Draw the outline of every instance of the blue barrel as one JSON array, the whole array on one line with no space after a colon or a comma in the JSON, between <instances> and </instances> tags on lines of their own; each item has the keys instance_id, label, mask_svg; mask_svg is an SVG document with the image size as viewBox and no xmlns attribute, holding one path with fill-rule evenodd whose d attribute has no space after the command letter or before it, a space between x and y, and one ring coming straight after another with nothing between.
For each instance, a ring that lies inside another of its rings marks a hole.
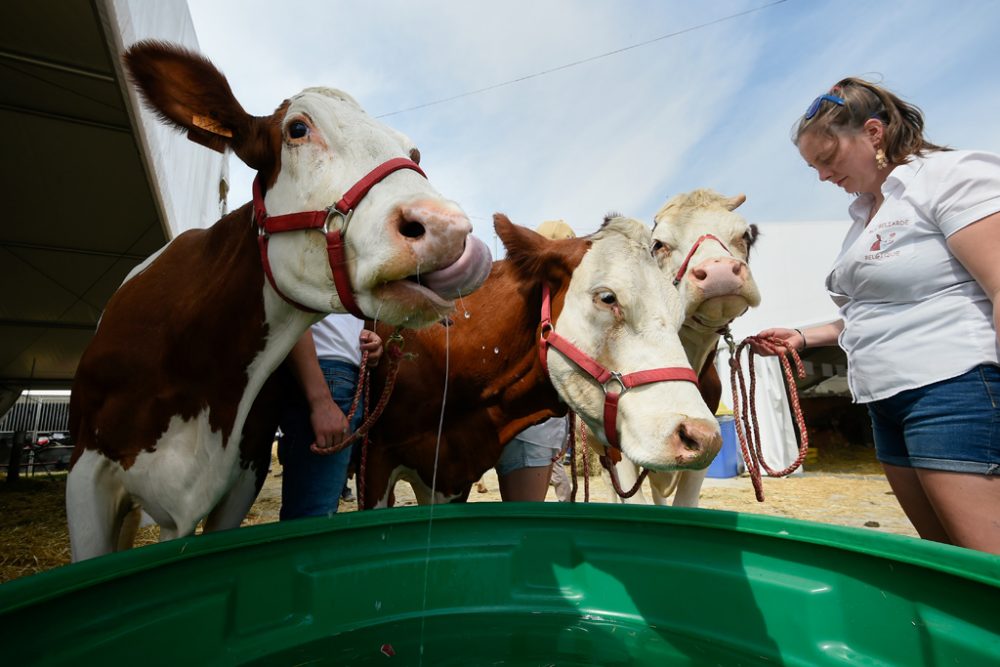
<instances>
[{"instance_id":1,"label":"blue barrel","mask_svg":"<svg viewBox=\"0 0 1000 667\"><path fill-rule=\"evenodd\" d=\"M722 435L722 446L719 453L708 468L707 477L714 478L730 478L739 475L740 455L736 434L734 417L730 415L722 415L717 417Z\"/></svg>"}]
</instances>

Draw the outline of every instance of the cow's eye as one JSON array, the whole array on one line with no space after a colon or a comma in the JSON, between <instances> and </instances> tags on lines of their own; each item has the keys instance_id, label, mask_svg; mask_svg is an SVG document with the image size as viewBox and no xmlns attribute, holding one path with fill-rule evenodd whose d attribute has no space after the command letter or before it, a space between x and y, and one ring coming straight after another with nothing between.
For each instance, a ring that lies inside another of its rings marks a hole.
<instances>
[{"instance_id":1,"label":"cow's eye","mask_svg":"<svg viewBox=\"0 0 1000 667\"><path fill-rule=\"evenodd\" d=\"M603 291L596 294L601 302L609 306L614 305L618 302L615 294L610 291Z\"/></svg>"},{"instance_id":2,"label":"cow's eye","mask_svg":"<svg viewBox=\"0 0 1000 667\"><path fill-rule=\"evenodd\" d=\"M299 119L289 124L288 129L288 134L291 139L299 139L304 137L309 133L309 128L307 124Z\"/></svg>"},{"instance_id":3,"label":"cow's eye","mask_svg":"<svg viewBox=\"0 0 1000 667\"><path fill-rule=\"evenodd\" d=\"M673 251L672 250L671 246L668 245L659 240L655 240L653 246L653 253L657 254L661 253L668 254Z\"/></svg>"}]
</instances>

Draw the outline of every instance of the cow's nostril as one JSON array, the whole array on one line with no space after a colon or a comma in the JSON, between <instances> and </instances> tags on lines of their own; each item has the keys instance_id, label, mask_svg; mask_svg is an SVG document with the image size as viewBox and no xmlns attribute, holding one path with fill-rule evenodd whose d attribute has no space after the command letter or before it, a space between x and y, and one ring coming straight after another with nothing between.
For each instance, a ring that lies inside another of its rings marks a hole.
<instances>
[{"instance_id":1,"label":"cow's nostril","mask_svg":"<svg viewBox=\"0 0 1000 667\"><path fill-rule=\"evenodd\" d=\"M405 237L413 239L418 239L425 235L426 231L424 225L418 222L409 220L403 220L400 225L399 228L400 233Z\"/></svg>"},{"instance_id":2,"label":"cow's nostril","mask_svg":"<svg viewBox=\"0 0 1000 667\"><path fill-rule=\"evenodd\" d=\"M701 281L705 280L707 277L707 273L704 269L700 268L696 268L692 270L692 274L695 279Z\"/></svg>"},{"instance_id":3,"label":"cow's nostril","mask_svg":"<svg viewBox=\"0 0 1000 667\"><path fill-rule=\"evenodd\" d=\"M703 449L701 445L688 431L685 424L682 423L677 432L682 445L688 450L697 452Z\"/></svg>"}]
</instances>

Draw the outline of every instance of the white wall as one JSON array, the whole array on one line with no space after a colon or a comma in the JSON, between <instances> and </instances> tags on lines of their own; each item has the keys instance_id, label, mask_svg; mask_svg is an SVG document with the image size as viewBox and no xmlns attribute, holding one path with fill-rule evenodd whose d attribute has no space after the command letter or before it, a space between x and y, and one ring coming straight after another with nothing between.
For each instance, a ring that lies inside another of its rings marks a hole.
<instances>
[{"instance_id":1,"label":"white wall","mask_svg":"<svg viewBox=\"0 0 1000 667\"><path fill-rule=\"evenodd\" d=\"M133 112L139 110L138 120L141 131L137 138L142 148L144 158L156 182L156 196L166 220L168 238L172 238L186 229L210 226L219 219L225 202L220 200L220 180L228 180L228 161L225 156L188 140L185 134L160 122L153 113L140 103L138 95L131 85L126 85L126 92L132 103ZM186 0L163 0L151 1L129 0L104 0L105 14L112 25L107 28L108 35L117 36L116 48L123 50L140 39L157 39L177 43L197 51L198 42Z\"/></svg>"},{"instance_id":2,"label":"white wall","mask_svg":"<svg viewBox=\"0 0 1000 667\"><path fill-rule=\"evenodd\" d=\"M837 309L827 294L824 285L825 278L840 249L841 242L850 225L845 211L845 219L839 221L758 223L761 235L751 252L750 265L762 296L760 305L734 322L732 328L737 340L753 335L766 328L776 326L797 327L837 319Z\"/></svg>"}]
</instances>

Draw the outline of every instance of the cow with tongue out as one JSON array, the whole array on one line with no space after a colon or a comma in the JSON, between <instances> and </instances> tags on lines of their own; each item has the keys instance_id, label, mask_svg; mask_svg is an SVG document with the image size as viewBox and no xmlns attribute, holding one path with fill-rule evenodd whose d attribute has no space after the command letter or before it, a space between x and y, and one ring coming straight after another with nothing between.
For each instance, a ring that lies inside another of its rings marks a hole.
<instances>
[{"instance_id":1,"label":"cow with tongue out","mask_svg":"<svg viewBox=\"0 0 1000 667\"><path fill-rule=\"evenodd\" d=\"M203 518L206 531L238 526L251 505L267 470L274 423L274 389L261 389L304 331L328 312L350 312L391 324L418 328L438 321L453 309L453 299L477 289L493 265L486 245L473 237L467 215L432 187L419 165L419 153L407 138L372 118L346 92L312 87L282 102L274 113L261 117L249 115L236 100L224 76L206 58L170 44L141 41L123 54L127 71L151 110L195 141L215 150L230 150L257 172L252 201L207 228L184 232L132 272L107 305L96 334L80 361L72 392L70 419L75 448L65 499L74 561L131 546L142 509L159 524L161 540L191 534Z\"/></svg>"}]
</instances>

